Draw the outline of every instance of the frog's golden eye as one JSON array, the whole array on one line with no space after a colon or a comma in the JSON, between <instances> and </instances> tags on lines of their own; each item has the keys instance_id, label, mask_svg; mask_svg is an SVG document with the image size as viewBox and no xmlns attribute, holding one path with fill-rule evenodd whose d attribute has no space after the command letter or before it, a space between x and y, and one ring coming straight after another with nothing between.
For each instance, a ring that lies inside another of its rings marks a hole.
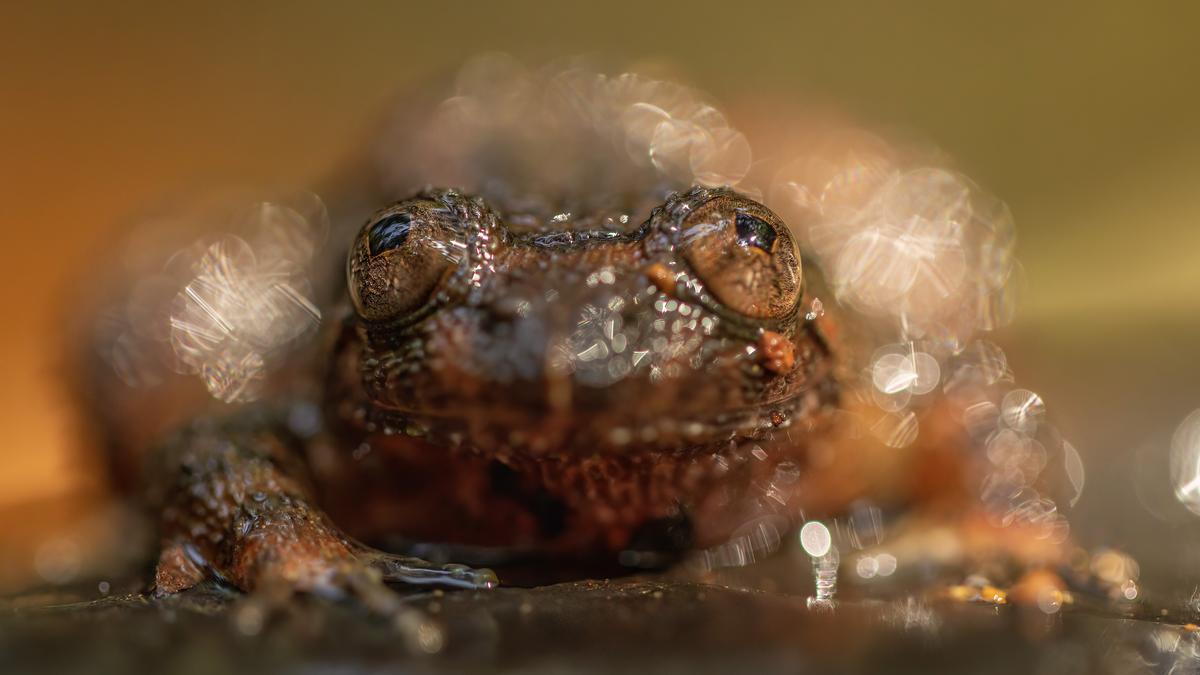
<instances>
[{"instance_id":1,"label":"frog's golden eye","mask_svg":"<svg viewBox=\"0 0 1200 675\"><path fill-rule=\"evenodd\" d=\"M782 318L795 308L802 290L801 262L787 226L770 210L758 203L727 191L703 203L684 218L680 230L680 248L685 259L712 294L729 309L755 319Z\"/></svg>"},{"instance_id":2,"label":"frog's golden eye","mask_svg":"<svg viewBox=\"0 0 1200 675\"><path fill-rule=\"evenodd\" d=\"M433 200L420 198L401 202L379 212L370 218L359 234L348 260L348 283L357 314L369 321L386 321L400 318L424 306L431 298L447 273L454 266L454 247L447 245L453 230L453 214L441 204Z\"/></svg>"}]
</instances>

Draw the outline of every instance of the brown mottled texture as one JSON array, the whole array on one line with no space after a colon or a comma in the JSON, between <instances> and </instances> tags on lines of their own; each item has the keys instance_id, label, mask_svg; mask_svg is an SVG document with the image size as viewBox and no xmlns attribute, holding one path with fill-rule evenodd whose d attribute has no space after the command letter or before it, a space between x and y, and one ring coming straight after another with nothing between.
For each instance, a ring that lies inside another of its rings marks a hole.
<instances>
[{"instance_id":1,"label":"brown mottled texture","mask_svg":"<svg viewBox=\"0 0 1200 675\"><path fill-rule=\"evenodd\" d=\"M349 557L350 545L320 512L309 506L309 491L284 468L294 460L280 438L268 429L239 428L235 425L207 429L203 424L187 431L167 446L165 471L176 476L175 484L166 489L162 499L162 535L164 552L156 578L168 583L161 591L175 591L188 580L194 580L199 566L243 588L252 590L263 578L278 577L310 590L320 586L330 570L326 562Z\"/></svg>"},{"instance_id":2,"label":"brown mottled texture","mask_svg":"<svg viewBox=\"0 0 1200 675\"><path fill-rule=\"evenodd\" d=\"M376 213L350 249L348 281L356 316L345 319L332 346L323 397L326 418L302 434L288 426L289 415L309 404L265 406L222 419L201 419L167 443L148 482L162 513L162 552L156 578L160 592L176 592L211 574L248 591L268 584L324 593L356 593L376 579L487 586L490 574L381 554L358 541L442 542L543 557L613 560L627 550L663 561L692 547L718 545L749 521L798 514L811 441L825 433L837 394L830 351L798 310L800 263L784 223L757 203L726 189L699 188L671 196L642 222L580 215L573 224L537 226L452 190L428 190Z\"/></svg>"},{"instance_id":3,"label":"brown mottled texture","mask_svg":"<svg viewBox=\"0 0 1200 675\"><path fill-rule=\"evenodd\" d=\"M161 553L155 576L157 592L172 593L188 588L210 575L248 591L270 584L331 595L362 593L382 579L392 578L417 583L432 581L453 585L490 585L487 571L476 576L453 567L448 568L375 552L345 536L313 502L313 495L298 453L298 439L274 422L268 414L254 413L240 418L198 421L164 446L154 475L163 482L153 487L161 514Z\"/></svg>"}]
</instances>

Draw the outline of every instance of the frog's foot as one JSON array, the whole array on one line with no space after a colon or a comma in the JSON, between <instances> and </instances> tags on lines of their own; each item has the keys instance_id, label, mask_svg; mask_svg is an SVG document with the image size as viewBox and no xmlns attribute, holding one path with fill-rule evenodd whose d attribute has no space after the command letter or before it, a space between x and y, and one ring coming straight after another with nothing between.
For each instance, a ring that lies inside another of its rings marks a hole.
<instances>
[{"instance_id":1,"label":"frog's foot","mask_svg":"<svg viewBox=\"0 0 1200 675\"><path fill-rule=\"evenodd\" d=\"M935 580L933 594L964 602L1035 607L1048 614L1075 603L1135 602L1141 597L1137 562L1127 554L1111 549L1089 551L1077 546L1057 523L999 522L980 509L949 516L942 514L911 514L893 528L884 544L855 553L848 561L850 569L858 569L863 583L887 585L886 578Z\"/></svg>"},{"instance_id":2,"label":"frog's foot","mask_svg":"<svg viewBox=\"0 0 1200 675\"><path fill-rule=\"evenodd\" d=\"M399 634L414 653L431 653L440 650L445 638L442 627L436 619L423 610L410 604L419 596L404 596L387 586L383 575L377 568L356 561L338 565L317 587L305 589L292 581L277 576L261 579L255 589L242 597L232 606L229 617L233 626L240 632L247 635L259 634L267 625L279 620L303 620L308 604L296 601L301 590L308 590L333 599L350 599L368 610L374 615L386 619Z\"/></svg>"},{"instance_id":3,"label":"frog's foot","mask_svg":"<svg viewBox=\"0 0 1200 675\"><path fill-rule=\"evenodd\" d=\"M393 555L365 547L340 536L335 529L318 528L300 533L273 522L247 531L227 567L216 567L199 556L199 548L183 542L165 547L156 570L155 594L160 596L184 590L209 578L222 579L248 592L232 606L229 618L238 631L250 636L276 620L297 617L305 604L296 602L297 595L308 594L335 601L349 601L390 622L415 652L429 652L441 642L441 628L424 612L409 605L415 596L406 596L390 586L389 582L481 589L496 586L496 575L487 569L474 569L461 565L429 563L418 558Z\"/></svg>"},{"instance_id":4,"label":"frog's foot","mask_svg":"<svg viewBox=\"0 0 1200 675\"><path fill-rule=\"evenodd\" d=\"M852 554L846 562L849 569L861 570L857 577L864 584L903 589L910 583L933 584L929 591L952 599L1001 604L1037 595L1028 589L1046 584L1047 577L1035 575L1010 599L1010 591L1016 591L1027 575L1041 571L1054 572L1063 568L1072 549L1071 542L1051 537L1046 528L1016 523L1001 525L982 510L967 510L957 513L919 511L907 514L891 527L884 543Z\"/></svg>"},{"instance_id":5,"label":"frog's foot","mask_svg":"<svg viewBox=\"0 0 1200 675\"><path fill-rule=\"evenodd\" d=\"M354 598L375 611L391 615L400 598L385 585L389 582L485 590L498 584L494 573L486 569L474 569L461 565L432 563L419 558L394 555L372 549L345 536L319 512L296 500L280 496L262 498L215 536L187 537L168 542L163 548L155 574L157 594L180 592L212 575L251 593L267 587L277 596L282 588L292 593L303 592L333 598Z\"/></svg>"},{"instance_id":6,"label":"frog's foot","mask_svg":"<svg viewBox=\"0 0 1200 675\"><path fill-rule=\"evenodd\" d=\"M266 587L336 598L356 598L369 607L387 613L399 599L384 583L389 582L462 588L489 588L496 585L496 576L488 570L474 570L463 566L435 564L417 558L394 556L371 549L346 536L312 500L293 438L263 419L253 416L198 424L182 433L162 450L162 480L172 485L161 502L163 546L155 576L157 595L181 591L206 578L215 578L252 593Z\"/></svg>"}]
</instances>

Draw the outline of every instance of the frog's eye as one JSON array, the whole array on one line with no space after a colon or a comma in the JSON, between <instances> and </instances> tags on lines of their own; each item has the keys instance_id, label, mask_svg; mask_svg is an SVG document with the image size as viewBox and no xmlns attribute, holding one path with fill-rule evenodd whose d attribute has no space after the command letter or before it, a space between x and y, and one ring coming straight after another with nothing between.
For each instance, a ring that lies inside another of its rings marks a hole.
<instances>
[{"instance_id":1,"label":"frog's eye","mask_svg":"<svg viewBox=\"0 0 1200 675\"><path fill-rule=\"evenodd\" d=\"M679 243L684 258L712 294L729 309L755 319L782 318L796 307L802 288L801 262L787 226L770 210L758 203L730 192L725 192L705 202L688 214L681 223Z\"/></svg>"},{"instance_id":2,"label":"frog's eye","mask_svg":"<svg viewBox=\"0 0 1200 675\"><path fill-rule=\"evenodd\" d=\"M429 199L413 199L398 203L373 215L360 232L348 259L348 283L357 313L367 321L386 321L400 318L422 307L428 302L454 263L453 248L447 244L453 231L453 214L441 204Z\"/></svg>"}]
</instances>

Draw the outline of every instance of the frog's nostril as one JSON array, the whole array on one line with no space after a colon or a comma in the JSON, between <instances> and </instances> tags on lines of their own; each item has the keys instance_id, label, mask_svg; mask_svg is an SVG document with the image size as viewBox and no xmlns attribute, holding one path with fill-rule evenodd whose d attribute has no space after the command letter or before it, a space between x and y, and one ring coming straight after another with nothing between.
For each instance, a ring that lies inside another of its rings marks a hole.
<instances>
[{"instance_id":1,"label":"frog's nostril","mask_svg":"<svg viewBox=\"0 0 1200 675\"><path fill-rule=\"evenodd\" d=\"M656 262L646 267L643 272L650 281L662 292L675 297L677 290L677 285L676 274L664 264L660 262Z\"/></svg>"}]
</instances>

